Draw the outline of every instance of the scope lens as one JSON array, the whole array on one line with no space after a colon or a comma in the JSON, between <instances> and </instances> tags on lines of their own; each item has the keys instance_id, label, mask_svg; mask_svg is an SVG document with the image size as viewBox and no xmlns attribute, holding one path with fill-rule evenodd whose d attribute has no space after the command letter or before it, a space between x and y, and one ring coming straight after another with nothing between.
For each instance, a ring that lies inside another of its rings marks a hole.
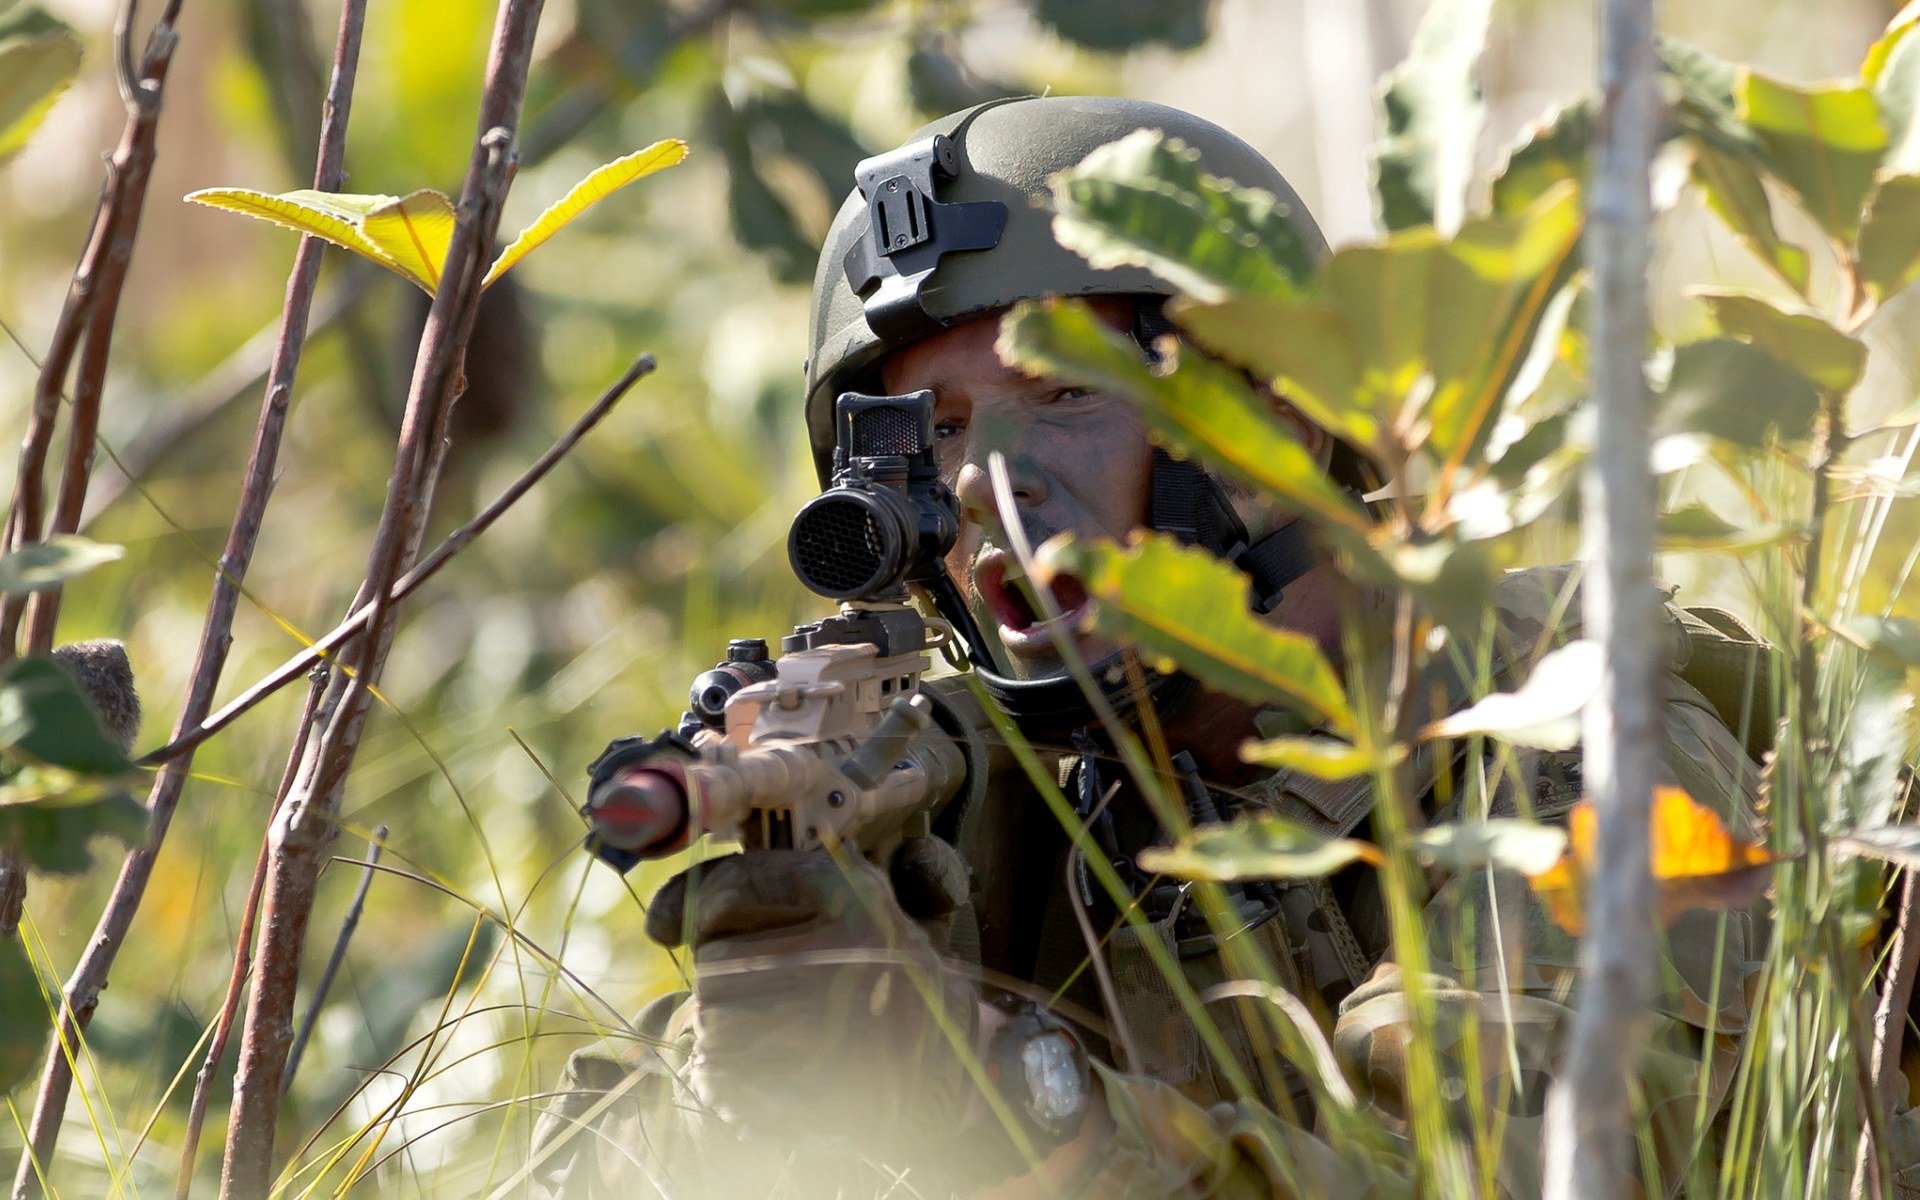
<instances>
[{"instance_id":1,"label":"scope lens","mask_svg":"<svg viewBox=\"0 0 1920 1200\"><path fill-rule=\"evenodd\" d=\"M905 566L912 527L896 509L905 502L890 505L878 494L835 488L811 500L794 519L789 538L790 563L801 582L815 593L838 600L873 594L894 585Z\"/></svg>"}]
</instances>

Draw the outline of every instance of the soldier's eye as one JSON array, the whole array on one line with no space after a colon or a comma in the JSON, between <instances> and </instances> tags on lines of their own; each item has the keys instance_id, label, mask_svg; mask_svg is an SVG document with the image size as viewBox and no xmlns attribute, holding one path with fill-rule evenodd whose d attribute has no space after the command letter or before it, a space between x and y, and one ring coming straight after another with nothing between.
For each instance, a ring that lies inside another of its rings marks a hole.
<instances>
[{"instance_id":1,"label":"soldier's eye","mask_svg":"<svg viewBox=\"0 0 1920 1200\"><path fill-rule=\"evenodd\" d=\"M1048 398L1048 403L1072 402L1085 399L1092 395L1092 390L1084 387L1069 387L1056 390Z\"/></svg>"},{"instance_id":2,"label":"soldier's eye","mask_svg":"<svg viewBox=\"0 0 1920 1200\"><path fill-rule=\"evenodd\" d=\"M934 428L935 440L940 441L961 435L965 432L965 425L957 420L949 419L936 421Z\"/></svg>"}]
</instances>

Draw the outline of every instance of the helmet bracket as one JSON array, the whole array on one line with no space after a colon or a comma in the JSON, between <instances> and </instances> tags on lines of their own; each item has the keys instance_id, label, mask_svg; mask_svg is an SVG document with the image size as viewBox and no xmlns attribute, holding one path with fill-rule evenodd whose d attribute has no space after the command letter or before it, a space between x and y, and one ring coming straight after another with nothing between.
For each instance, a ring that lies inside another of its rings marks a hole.
<instances>
[{"instance_id":1,"label":"helmet bracket","mask_svg":"<svg viewBox=\"0 0 1920 1200\"><path fill-rule=\"evenodd\" d=\"M943 203L935 198L936 181L955 179L960 169L958 150L949 136L936 134L885 154L862 160L856 171L856 181L868 208L868 226L847 251L843 265L849 285L862 302L866 322L879 338L896 342L921 337L943 324L925 309L920 292L945 254L989 249L998 244L1008 216L1007 205L998 201Z\"/></svg>"}]
</instances>

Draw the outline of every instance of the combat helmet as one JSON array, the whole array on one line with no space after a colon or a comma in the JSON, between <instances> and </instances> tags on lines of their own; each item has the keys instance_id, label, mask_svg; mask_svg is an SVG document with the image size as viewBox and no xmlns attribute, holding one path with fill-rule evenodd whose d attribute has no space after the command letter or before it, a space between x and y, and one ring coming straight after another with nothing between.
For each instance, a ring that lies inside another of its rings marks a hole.
<instances>
[{"instance_id":1,"label":"combat helmet","mask_svg":"<svg viewBox=\"0 0 1920 1200\"><path fill-rule=\"evenodd\" d=\"M1151 102L1111 97L1047 96L994 101L946 116L923 127L898 149L861 162L855 183L828 231L813 284L806 408L810 444L824 485L831 465L834 397L856 384L890 351L970 316L1045 295L1174 295L1172 286L1140 267L1097 269L1052 236L1049 180L1096 149L1141 129L1158 129L1198 153L1202 169L1214 177L1270 193L1286 207L1308 253L1317 260L1327 250L1323 236L1291 185L1261 154L1235 135L1187 112Z\"/></svg>"},{"instance_id":2,"label":"combat helmet","mask_svg":"<svg viewBox=\"0 0 1920 1200\"><path fill-rule=\"evenodd\" d=\"M806 377L809 442L823 486L831 475L835 437L834 403L843 391L877 391L877 366L889 352L972 316L1044 296L1124 296L1150 300L1175 295L1172 285L1140 267L1098 268L1054 240L1050 207L1052 176L1078 164L1096 149L1143 129L1158 130L1196 153L1206 175L1269 193L1285 208L1304 248L1315 261L1327 252L1324 237L1289 182L1257 150L1217 125L1175 108L1114 97L1050 96L997 100L934 120L893 151L861 161L855 185L833 220L815 273ZM1265 612L1315 558L1299 524L1252 542L1217 482L1196 464L1156 451L1150 525L1234 562L1252 581L1252 607ZM1071 728L1091 719L1086 700L1071 679L1013 680L998 676L977 653L974 665L991 693L1023 726ZM1135 335L1145 351L1173 328L1152 303L1136 305ZM1152 691L1164 699L1191 681L1171 676L1155 678Z\"/></svg>"}]
</instances>

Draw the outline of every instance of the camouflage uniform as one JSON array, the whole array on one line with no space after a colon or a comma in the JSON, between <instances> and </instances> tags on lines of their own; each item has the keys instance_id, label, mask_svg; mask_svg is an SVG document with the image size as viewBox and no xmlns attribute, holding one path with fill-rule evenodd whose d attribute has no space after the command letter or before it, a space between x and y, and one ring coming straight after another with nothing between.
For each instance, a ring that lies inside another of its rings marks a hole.
<instances>
[{"instance_id":1,"label":"camouflage uniform","mask_svg":"<svg viewBox=\"0 0 1920 1200\"><path fill-rule=\"evenodd\" d=\"M1343 1127L1322 1113L1316 1124L1306 1083L1280 1056L1263 1000L1236 999L1212 1006L1228 1045L1262 1095L1237 1099L1130 927L1109 937L1106 956L1121 1013L1139 1060L1098 1072L1115 1135L1075 1194L1108 1197L1394 1196L1411 1190L1390 1136L1370 1154L1339 1142ZM1495 870L1437 880L1426 914L1431 959L1427 982L1456 1130L1469 1131L1476 1110L1499 1143L1497 1185L1509 1197L1538 1195L1541 1107L1575 989L1575 940L1554 926L1522 878ZM1271 963L1284 987L1320 1014L1376 1128L1404 1132L1412 1029L1406 977L1388 953L1386 914L1369 867L1337 878L1288 884L1279 891L1279 916L1237 937L1233 949ZM1697 1137L1696 1113L1714 1117L1724 1103L1766 937L1761 914L1689 912L1669 930L1657 1027L1642 1076L1656 1195L1683 1185L1693 1162L1714 1162L1711 1138ZM1722 815L1734 835L1756 838L1757 751L1772 722L1748 700L1764 694L1765 648L1730 616L1668 605L1664 777ZM595 1050L577 1055L538 1140L553 1151L538 1172L556 1196L626 1195L650 1143L673 1133L640 1097L661 1096L672 1061L692 1048L692 1013L682 994L655 1003L637 1022L652 1044L623 1062ZM997 924L1034 918L1006 900L1020 879L1047 878L1029 975L1037 985L1099 1012L1060 860L1011 867L1003 856L1034 846L1051 815L1010 787L972 817L957 839L974 870L974 915L990 940ZM1522 815L1559 822L1582 792L1578 751L1414 762L1409 778L1429 780L1426 807L1432 820ZM1511 688L1540 654L1579 630L1574 571L1560 566L1512 574L1497 589L1491 647L1462 646L1461 660L1488 664L1490 685ZM1250 789L1253 802L1335 837L1360 830L1372 807L1369 785L1275 772ZM1181 960L1197 992L1238 976L1217 948ZM1441 671L1434 678L1435 709L1458 707L1476 693L1464 671ZM1181 935L1171 914L1147 933L1174 944ZM594 1132L560 1147L567 1132L584 1123ZM1261 720L1274 733L1287 719L1275 712Z\"/></svg>"}]
</instances>

